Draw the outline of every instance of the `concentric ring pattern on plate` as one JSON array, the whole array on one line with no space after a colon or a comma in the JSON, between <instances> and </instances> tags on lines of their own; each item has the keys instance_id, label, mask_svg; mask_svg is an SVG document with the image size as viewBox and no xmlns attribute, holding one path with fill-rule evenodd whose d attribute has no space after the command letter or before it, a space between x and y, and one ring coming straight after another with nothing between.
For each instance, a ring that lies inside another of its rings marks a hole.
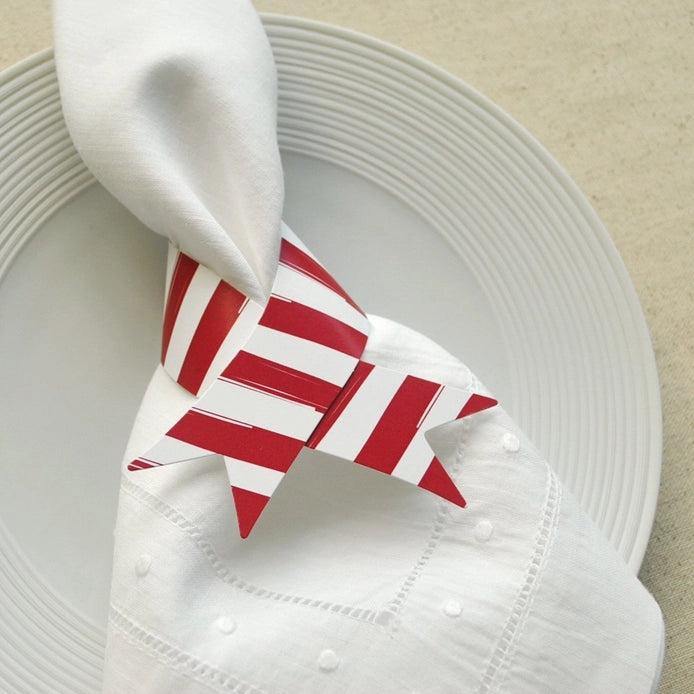
<instances>
[{"instance_id":1,"label":"concentric ring pattern on plate","mask_svg":"<svg viewBox=\"0 0 694 694\"><path fill-rule=\"evenodd\" d=\"M71 143L62 116L51 52L44 52L4 73L0 79L0 242L0 281L20 250L47 217L93 181ZM100 687L104 646L104 629L91 624L52 590L35 572L3 525L0 512L0 644L0 690L10 692L53 692L63 694L98 691Z\"/></svg>"},{"instance_id":2,"label":"concentric ring pattern on plate","mask_svg":"<svg viewBox=\"0 0 694 694\"><path fill-rule=\"evenodd\" d=\"M660 403L654 361L645 323L630 281L610 239L580 192L541 147L505 114L461 82L407 53L356 34L301 20L270 16L263 18L275 53L279 76L279 135L281 150L328 161L352 171L398 197L436 228L484 289L503 335L509 380L498 395L633 569L639 569L655 511L660 468ZM63 122L51 53L47 51L2 74L0 83L0 281L21 248L48 217L94 181L72 146ZM104 641L103 627L91 624L40 579L0 523L0 638L7 646L0 650L0 684L12 691L81 693L99 691Z\"/></svg>"}]
</instances>

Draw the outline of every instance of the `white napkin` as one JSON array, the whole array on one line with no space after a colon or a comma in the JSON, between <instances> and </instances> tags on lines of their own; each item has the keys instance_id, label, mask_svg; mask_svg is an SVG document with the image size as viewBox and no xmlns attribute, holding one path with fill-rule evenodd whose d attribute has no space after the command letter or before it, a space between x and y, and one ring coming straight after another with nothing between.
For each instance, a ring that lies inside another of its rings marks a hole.
<instances>
[{"instance_id":1,"label":"white napkin","mask_svg":"<svg viewBox=\"0 0 694 694\"><path fill-rule=\"evenodd\" d=\"M177 247L208 267L251 298L263 303L270 291L277 263L283 194L283 179L276 137L276 77L271 50L258 17L250 3L243 0L188 2L184 0L151 1L58 0L54 5L55 51L64 115L78 152L101 183L148 227L170 238Z\"/></svg>"},{"instance_id":2,"label":"white napkin","mask_svg":"<svg viewBox=\"0 0 694 694\"><path fill-rule=\"evenodd\" d=\"M439 428L432 437L433 448L468 499L463 510L418 489L362 467L305 449L246 541L238 537L224 467L216 457L123 475L118 515L104 686L104 692L261 692L280 694L288 692L655 692L662 655L663 623L658 607L503 410L499 407ZM69 128L80 153L104 185L148 225L258 301L266 297L275 272L282 194L282 180L275 135L275 78L267 40L250 4L240 0L89 2L85 0L55 0L55 45L62 99ZM484 390L467 368L426 338L389 321L372 316L373 329L364 359L456 386ZM157 440L194 401L159 368L146 392L125 456L126 463Z\"/></svg>"}]
</instances>

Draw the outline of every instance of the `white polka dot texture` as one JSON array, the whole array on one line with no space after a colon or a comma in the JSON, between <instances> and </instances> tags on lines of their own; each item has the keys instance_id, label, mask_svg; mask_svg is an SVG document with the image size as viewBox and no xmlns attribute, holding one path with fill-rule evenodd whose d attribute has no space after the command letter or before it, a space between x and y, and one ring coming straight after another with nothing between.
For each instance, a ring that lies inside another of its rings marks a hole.
<instances>
[{"instance_id":1,"label":"white polka dot texture","mask_svg":"<svg viewBox=\"0 0 694 694\"><path fill-rule=\"evenodd\" d=\"M336 653L330 649L324 649L321 653L318 659L318 666L321 671L328 672L334 671L338 668L340 661Z\"/></svg>"},{"instance_id":2,"label":"white polka dot texture","mask_svg":"<svg viewBox=\"0 0 694 694\"><path fill-rule=\"evenodd\" d=\"M135 571L138 576L145 576L149 571L151 567L152 559L151 555L145 554L141 554L138 558L135 564Z\"/></svg>"},{"instance_id":3,"label":"white polka dot texture","mask_svg":"<svg viewBox=\"0 0 694 694\"><path fill-rule=\"evenodd\" d=\"M216 621L216 625L218 629L222 634L227 635L232 634L236 629L236 623L230 618L226 616L220 616Z\"/></svg>"},{"instance_id":4,"label":"white polka dot texture","mask_svg":"<svg viewBox=\"0 0 694 694\"><path fill-rule=\"evenodd\" d=\"M449 599L444 603L443 608L443 613L452 618L455 618L460 616L462 612L462 606L459 601L453 599Z\"/></svg>"},{"instance_id":5,"label":"white polka dot texture","mask_svg":"<svg viewBox=\"0 0 694 694\"><path fill-rule=\"evenodd\" d=\"M510 432L508 432L503 435L502 440L502 445L505 450L509 452L517 452L520 447L520 442L517 436L516 436Z\"/></svg>"},{"instance_id":6,"label":"white polka dot texture","mask_svg":"<svg viewBox=\"0 0 694 694\"><path fill-rule=\"evenodd\" d=\"M481 520L476 524L474 531L474 535L477 541L482 542L486 542L490 540L493 534L493 527L492 523L488 520Z\"/></svg>"}]
</instances>

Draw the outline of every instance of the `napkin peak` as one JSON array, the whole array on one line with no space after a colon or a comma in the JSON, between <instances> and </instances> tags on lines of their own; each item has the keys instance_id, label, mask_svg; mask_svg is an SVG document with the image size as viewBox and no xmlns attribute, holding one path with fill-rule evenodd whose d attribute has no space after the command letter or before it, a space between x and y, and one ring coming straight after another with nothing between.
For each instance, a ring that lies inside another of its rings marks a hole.
<instances>
[{"instance_id":1,"label":"napkin peak","mask_svg":"<svg viewBox=\"0 0 694 694\"><path fill-rule=\"evenodd\" d=\"M284 187L276 130L276 69L260 20L249 3L234 0L224 3L148 3L145 22L136 3L94 3L83 0L60 0L55 3L55 54L62 103L69 132L82 158L103 186L149 228L169 238L175 246L216 272L221 278L261 304L269 297L277 266Z\"/></svg>"}]
</instances>

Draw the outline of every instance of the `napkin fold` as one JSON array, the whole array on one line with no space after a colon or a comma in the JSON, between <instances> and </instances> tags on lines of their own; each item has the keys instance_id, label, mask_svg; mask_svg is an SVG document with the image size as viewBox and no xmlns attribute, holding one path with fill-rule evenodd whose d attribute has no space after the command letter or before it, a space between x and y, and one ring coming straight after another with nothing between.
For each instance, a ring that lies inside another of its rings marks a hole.
<instances>
[{"instance_id":1,"label":"napkin fold","mask_svg":"<svg viewBox=\"0 0 694 694\"><path fill-rule=\"evenodd\" d=\"M246 541L238 539L224 467L216 456L134 473L123 471L117 521L104 683L104 692L385 692L655 692L662 658L663 621L656 604L501 407L432 430L429 440L437 456L466 494L468 508L460 509L404 483L312 450L304 450ZM283 183L276 136L276 79L270 48L252 4L243 0L160 1L54 0L56 62L65 117L77 149L101 183L148 226L260 304L266 301L276 273L280 233ZM467 367L423 336L385 319L370 316L371 331L363 357L376 364L463 389L487 392ZM159 367L146 391L124 458L125 464L156 443L197 400Z\"/></svg>"},{"instance_id":2,"label":"napkin fold","mask_svg":"<svg viewBox=\"0 0 694 694\"><path fill-rule=\"evenodd\" d=\"M283 178L276 135L276 74L271 50L260 21L251 4L244 0L189 2L185 0L153 1L57 0L53 14L56 62L63 110L69 130L79 154L102 185L147 226L170 239L181 250L209 268L252 299L264 304L270 291L277 264L283 195Z\"/></svg>"}]
</instances>

